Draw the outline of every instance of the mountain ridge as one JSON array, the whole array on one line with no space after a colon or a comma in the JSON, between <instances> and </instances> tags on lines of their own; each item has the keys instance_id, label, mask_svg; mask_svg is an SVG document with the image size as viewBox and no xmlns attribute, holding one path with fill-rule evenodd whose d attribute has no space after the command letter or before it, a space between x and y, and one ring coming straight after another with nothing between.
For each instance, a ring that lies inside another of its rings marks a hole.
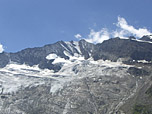
<instances>
[{"instance_id":1,"label":"mountain ridge","mask_svg":"<svg viewBox=\"0 0 152 114\"><path fill-rule=\"evenodd\" d=\"M122 59L125 61L131 61L136 60L134 61L142 60L151 61L152 59L152 51L151 53L152 48L152 44L147 42L142 42L130 37L127 39L122 39L118 37L116 38L112 38L103 42L104 43L93 44L88 42L83 39L77 42L75 41L66 42L62 41L59 41L53 44L48 44L41 47L27 48L22 50L15 53L8 53L4 52L0 54L0 67L2 68L6 66L10 61L15 62L19 64L23 64L24 63L30 66L37 65L41 68L47 68L51 70L54 69L55 71L56 67L58 70L60 66L55 66L51 63L54 61L50 61L46 59L46 56L53 53L60 57L65 59L69 59L70 58L66 55L65 55L64 51L68 52L71 56L74 56L74 52L75 53L79 55L84 56L85 60L91 57L95 60L97 60L101 59L106 60L117 61L118 59ZM140 39L146 38L150 36L148 36L144 36ZM47 67L50 66L52 67Z\"/></svg>"},{"instance_id":2,"label":"mountain ridge","mask_svg":"<svg viewBox=\"0 0 152 114\"><path fill-rule=\"evenodd\" d=\"M102 42L104 43L95 44L89 43L84 40L80 40L79 42L72 41L68 42L60 41L53 44L49 44L42 47L28 48L15 53L8 53L4 52L0 54L0 113L5 114L75 114L133 114L135 113L140 114L143 112L147 114L151 114L152 102L150 101L152 80L151 82L152 73L151 71L152 67L151 54L152 44L150 41L138 40L133 37L125 38L118 38L118 37ZM145 99L144 104L142 104L143 100L141 99Z\"/></svg>"}]
</instances>

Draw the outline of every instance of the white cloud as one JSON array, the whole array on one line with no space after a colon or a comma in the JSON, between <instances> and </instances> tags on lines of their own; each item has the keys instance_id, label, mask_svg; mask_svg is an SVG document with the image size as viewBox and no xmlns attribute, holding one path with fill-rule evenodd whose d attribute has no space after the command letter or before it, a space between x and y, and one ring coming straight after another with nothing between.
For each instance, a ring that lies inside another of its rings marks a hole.
<instances>
[{"instance_id":1,"label":"white cloud","mask_svg":"<svg viewBox=\"0 0 152 114\"><path fill-rule=\"evenodd\" d=\"M4 45L0 44L0 52L1 54L4 50L3 46Z\"/></svg>"},{"instance_id":2,"label":"white cloud","mask_svg":"<svg viewBox=\"0 0 152 114\"><path fill-rule=\"evenodd\" d=\"M101 29L101 30L96 32L93 30L91 30L90 35L89 33L88 38L84 39L87 41L93 43L101 43L105 40L108 40L110 38L108 30L105 28Z\"/></svg>"},{"instance_id":3,"label":"white cloud","mask_svg":"<svg viewBox=\"0 0 152 114\"><path fill-rule=\"evenodd\" d=\"M116 30L115 30L108 32L110 31L106 28L102 28L102 29L98 31L94 31L93 28L90 32L90 33L87 38L84 38L87 41L93 43L101 43L105 40L108 40L110 38L120 37L121 38L125 38L129 36L133 36L132 35L136 37L136 38L140 38L145 35L151 35L152 33L148 30L145 28L139 28L137 29L133 26L128 24L126 20L122 17L118 16L118 22L115 24L113 25L116 25ZM78 35L75 35L75 37L80 39L84 37L82 37L80 34L76 34Z\"/></svg>"},{"instance_id":4,"label":"white cloud","mask_svg":"<svg viewBox=\"0 0 152 114\"><path fill-rule=\"evenodd\" d=\"M112 38L118 37L123 38L127 37L126 36L130 34L130 33L124 30L116 30L111 33Z\"/></svg>"},{"instance_id":5,"label":"white cloud","mask_svg":"<svg viewBox=\"0 0 152 114\"><path fill-rule=\"evenodd\" d=\"M78 39L82 37L80 34L76 34L75 37L76 38Z\"/></svg>"},{"instance_id":6,"label":"white cloud","mask_svg":"<svg viewBox=\"0 0 152 114\"><path fill-rule=\"evenodd\" d=\"M135 36L140 38L141 37L145 35L149 35L152 34L150 31L145 28L141 28L137 29L131 25L128 25L127 21L123 18L119 16L118 15L118 20L117 27L119 27L123 30L134 35Z\"/></svg>"}]
</instances>

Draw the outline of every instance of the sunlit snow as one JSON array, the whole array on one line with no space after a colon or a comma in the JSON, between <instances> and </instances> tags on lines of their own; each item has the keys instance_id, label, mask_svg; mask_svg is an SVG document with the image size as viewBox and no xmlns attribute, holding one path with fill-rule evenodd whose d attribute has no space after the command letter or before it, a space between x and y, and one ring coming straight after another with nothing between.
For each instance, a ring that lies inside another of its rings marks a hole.
<instances>
[{"instance_id":1,"label":"sunlit snow","mask_svg":"<svg viewBox=\"0 0 152 114\"><path fill-rule=\"evenodd\" d=\"M51 60L52 59L56 59L58 56L55 54L48 54L50 55L46 56L46 59Z\"/></svg>"},{"instance_id":2,"label":"sunlit snow","mask_svg":"<svg viewBox=\"0 0 152 114\"><path fill-rule=\"evenodd\" d=\"M86 60L85 61L83 57L77 57L77 55L73 56L70 56L70 58L69 60L65 60L63 61L67 63L65 64L64 64L60 71L55 73L51 70L45 69L41 70L43 69L38 68L38 65L31 67L25 64L19 65L21 64L12 63L8 64L5 68L1 68L0 71L0 80L1 88L0 90L1 92L3 87L3 93L10 93L15 92L23 87L27 87L32 85L34 86L42 84L46 84L45 83L44 79L47 78L52 80L52 84L51 86L50 93L54 93L59 90L63 88L64 84L76 79L82 78L88 76L94 76L93 73L96 72L96 75L110 75L114 73L114 71L118 72L117 74L120 78L120 76L124 76L124 72L123 70L119 70L119 67L129 67L129 65L124 65L124 64L120 62L102 61L104 60L95 61L92 59ZM60 58L58 57L55 59L56 63L62 61L60 60L64 58ZM111 68L111 70L106 70L107 68ZM77 73L74 71L76 70L80 71ZM75 61L71 61L74 59L75 59Z\"/></svg>"},{"instance_id":3,"label":"sunlit snow","mask_svg":"<svg viewBox=\"0 0 152 114\"><path fill-rule=\"evenodd\" d=\"M123 69L119 70L120 67L124 67L128 68L131 66L127 65L126 65L121 62L117 62L105 61L101 60L95 61L91 58L87 60L85 60L84 56L82 56L78 42L66 42L69 48L67 48L62 45L65 49L66 50L62 53L70 59L66 59L61 57L54 53L51 53L46 56L47 61L48 60L53 60L52 64L62 64L62 65L61 69L57 72L55 74L53 70L43 69L39 69L38 65L32 66L32 67L25 64L19 64L11 62L5 67L4 68L0 68L0 92L6 93L10 93L15 92L22 88L24 88L30 86L35 86L39 85L44 84L46 83L46 79L51 82L50 93L54 93L63 88L65 84L74 80L89 76L100 75L112 75L112 74L119 77L125 76L124 72L128 73ZM69 49L72 51L72 55L69 51Z\"/></svg>"}]
</instances>

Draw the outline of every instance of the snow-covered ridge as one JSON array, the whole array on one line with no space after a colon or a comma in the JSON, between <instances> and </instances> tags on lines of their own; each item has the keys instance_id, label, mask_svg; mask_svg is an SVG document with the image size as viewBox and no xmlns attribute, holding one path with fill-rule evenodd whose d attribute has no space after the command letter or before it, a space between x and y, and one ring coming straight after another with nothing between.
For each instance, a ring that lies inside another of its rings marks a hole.
<instances>
[{"instance_id":1,"label":"snow-covered ridge","mask_svg":"<svg viewBox=\"0 0 152 114\"><path fill-rule=\"evenodd\" d=\"M151 61L142 60L138 60L137 62L144 63L152 63Z\"/></svg>"},{"instance_id":2,"label":"snow-covered ridge","mask_svg":"<svg viewBox=\"0 0 152 114\"><path fill-rule=\"evenodd\" d=\"M56 54L48 54L50 55L46 56L46 59L50 60L55 59L58 57Z\"/></svg>"},{"instance_id":3,"label":"snow-covered ridge","mask_svg":"<svg viewBox=\"0 0 152 114\"><path fill-rule=\"evenodd\" d=\"M79 47L79 42L75 41L71 41L73 42L65 42L72 52L74 53L74 50L77 50L79 54L81 54L80 45Z\"/></svg>"},{"instance_id":4,"label":"snow-covered ridge","mask_svg":"<svg viewBox=\"0 0 152 114\"><path fill-rule=\"evenodd\" d=\"M19 89L21 89L21 87L26 87L31 85L35 86L38 85L43 84L46 82L42 79L45 78L49 78L50 74L53 74L52 71L46 69L44 70L39 69L38 66L35 66L31 67L27 65L24 64L22 65L11 63L13 64L8 64L5 68L1 68L0 71L0 81L1 87L0 91L3 93L10 93L15 92Z\"/></svg>"},{"instance_id":5,"label":"snow-covered ridge","mask_svg":"<svg viewBox=\"0 0 152 114\"><path fill-rule=\"evenodd\" d=\"M79 46L78 48L78 44L79 43L75 42L74 43L76 46L79 52L79 53L73 53L73 55L72 55L67 51L62 52L68 57L70 58L68 59L66 59L59 56L54 53L52 53L46 56L46 59L49 60L53 60L52 64L53 62L53 64L62 63L72 64L73 62L78 61L85 60L84 57L80 54ZM65 42L69 45L71 45L71 43L69 42ZM72 47L71 50L73 50Z\"/></svg>"},{"instance_id":6,"label":"snow-covered ridge","mask_svg":"<svg viewBox=\"0 0 152 114\"><path fill-rule=\"evenodd\" d=\"M152 43L151 41L147 41L136 39L132 39L132 40L140 42L148 43Z\"/></svg>"},{"instance_id":7,"label":"snow-covered ridge","mask_svg":"<svg viewBox=\"0 0 152 114\"><path fill-rule=\"evenodd\" d=\"M79 44L78 42L65 42L68 46L64 46L61 42L60 44L64 49L63 54L69 58L67 59L60 56L55 53L51 53L46 56L46 60L52 61L53 66L57 64L61 65L61 68L58 72L54 72L53 70L44 69L40 69L37 65L32 66L32 67L25 64L10 63L5 67L0 69L0 80L1 88L3 88L3 93L15 92L21 88L22 85L22 87L26 87L31 85L35 85L44 84L45 82L45 78L52 80L52 83L50 91L52 93L54 93L63 87L65 83L72 81L76 79L81 78L85 76L94 76L94 74L103 75L110 75L114 73L116 74L113 75L117 75L119 77L124 76L124 72L131 66L121 63L123 62L112 62L108 60L105 61L103 60L94 61L94 59L90 58L86 60L85 59L84 55L82 55ZM120 67L124 67L127 69L125 70L119 70ZM147 63L147 61L142 60L144 61L137 61ZM114 72L118 72L118 74L117 74ZM136 39L131 39L134 40Z\"/></svg>"},{"instance_id":8,"label":"snow-covered ridge","mask_svg":"<svg viewBox=\"0 0 152 114\"><path fill-rule=\"evenodd\" d=\"M84 77L85 76L89 76L92 72L102 75L106 75L110 73L111 75L112 71L105 71L103 70L108 68L115 69L117 70L120 67L124 67L128 68L130 66L126 65L125 65L120 62L102 61L104 60L95 61L92 59L85 60L82 56L75 54L75 56L71 56L66 53L69 57L71 59L63 61L60 60L65 58L61 58L55 55L48 55L54 59L54 64L62 62L63 63L64 61L64 63L60 71L55 73L54 72L54 71L46 69L41 69L36 65L31 67L25 64L10 63L5 67L0 69L0 81L1 87L0 91L4 93L10 93L18 91L21 87L36 86L42 84L44 84L46 78L50 80L52 80L52 85L50 91L52 93L56 92L64 86L64 84L75 79Z\"/></svg>"},{"instance_id":9,"label":"snow-covered ridge","mask_svg":"<svg viewBox=\"0 0 152 114\"><path fill-rule=\"evenodd\" d=\"M71 62L71 65L74 61L79 60L84 60L84 55L83 57L80 49L79 42L73 41L69 42L63 42L67 45L65 47L62 42L61 44L60 42L60 44L65 50L63 52L64 55L70 58L68 59L64 59L66 58L61 57L55 53L51 53L48 55L46 57L47 60L53 60L52 64L62 63L66 63L70 64Z\"/></svg>"},{"instance_id":10,"label":"snow-covered ridge","mask_svg":"<svg viewBox=\"0 0 152 114\"><path fill-rule=\"evenodd\" d=\"M147 76L143 75L137 77L136 74L132 74L132 70L136 72L140 71L143 72L143 68L142 64L137 64L137 66L127 65L122 63L121 61L128 60L128 58L120 58L119 54L118 57L117 62L113 62L109 60L102 60L102 51L96 49L100 49L100 45L95 46L84 41L80 42L66 42L61 41L56 43L55 45L49 45L45 47L38 49L30 49L31 53L29 55L29 51L13 56L9 56L17 60L16 62L10 59L9 63L3 68L0 68L0 89L1 105L7 101L9 102L13 101L10 105L13 109L15 105L32 106L36 104L47 103L46 108L51 109L50 113L54 109L61 109L60 113L70 113L71 109L75 108L77 110L79 106L83 108L84 107L78 104L84 104L84 101L88 101L84 105L90 109L90 106L93 110L97 107L102 105L103 109L103 113L106 109L108 114L111 112L112 114L115 109L117 111L121 105L123 105L127 99L133 96L138 88L141 82L142 84ZM146 43L139 43L130 39L128 41L124 40L114 39L114 41L118 41L118 44L132 42L131 44L136 44L140 46L145 45L151 47L151 45ZM134 62L149 63L148 59L143 60L139 60L135 58ZM101 58L99 58L94 61L98 54L101 54ZM100 108L96 113L102 113ZM106 52L112 49L107 48ZM61 107L61 103L66 105ZM112 39L109 44L113 43ZM40 65L45 66L40 68ZM129 48L133 46L128 45ZM108 55L112 58L114 56ZM41 97L40 100L36 98ZM109 54L112 54L111 50ZM21 62L19 61L21 56ZM106 59L112 59L107 57ZM4 108L0 106L2 110ZM108 42L105 42L106 47L106 43L108 44ZM115 48L117 49L117 44ZM136 67L137 69L131 67ZM101 100L101 105L99 104ZM126 53L126 50L123 52ZM33 102L33 105L30 103ZM69 107L67 111L67 107ZM30 59L30 61L27 60Z\"/></svg>"},{"instance_id":11,"label":"snow-covered ridge","mask_svg":"<svg viewBox=\"0 0 152 114\"><path fill-rule=\"evenodd\" d=\"M146 35L146 37L149 37L147 38L152 39L152 35Z\"/></svg>"},{"instance_id":12,"label":"snow-covered ridge","mask_svg":"<svg viewBox=\"0 0 152 114\"><path fill-rule=\"evenodd\" d=\"M132 40L139 42L148 43L152 43L151 41L147 41L138 39L131 39ZM128 40L131 38L122 37L124 38L119 38L121 39ZM152 36L147 36L151 39L152 39Z\"/></svg>"}]
</instances>

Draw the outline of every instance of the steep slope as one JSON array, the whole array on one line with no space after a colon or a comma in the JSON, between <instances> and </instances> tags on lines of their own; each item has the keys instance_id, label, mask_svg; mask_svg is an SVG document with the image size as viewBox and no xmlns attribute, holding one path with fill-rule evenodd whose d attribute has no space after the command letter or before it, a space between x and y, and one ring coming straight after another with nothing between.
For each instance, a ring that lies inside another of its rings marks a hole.
<instances>
[{"instance_id":1,"label":"steep slope","mask_svg":"<svg viewBox=\"0 0 152 114\"><path fill-rule=\"evenodd\" d=\"M152 112L152 93L151 95L152 91L151 93L152 85L152 80L149 80L149 79L145 81L135 94L134 96L124 103L123 107L122 105L121 108L118 110L123 110L124 113L129 114L151 114Z\"/></svg>"},{"instance_id":2,"label":"steep slope","mask_svg":"<svg viewBox=\"0 0 152 114\"><path fill-rule=\"evenodd\" d=\"M105 41L101 44L97 44L95 47L96 50L93 53L93 58L96 60L102 59L106 60L108 59L114 61L116 61L121 58L124 58L124 60L142 60L151 61L152 59L152 43L139 41L137 40L127 38L129 39L127 39L113 38L115 39L111 39L107 41Z\"/></svg>"},{"instance_id":3,"label":"steep slope","mask_svg":"<svg viewBox=\"0 0 152 114\"><path fill-rule=\"evenodd\" d=\"M152 65L151 61L152 57L152 43L148 41L138 40L132 37L126 39L118 38L113 38L96 45L86 42L85 40L67 42L60 41L54 44L46 45L42 47L32 48L25 49L16 53L7 53L5 52L0 54L0 113L5 114L76 114L114 114L118 113L123 114L132 114L141 109L148 114L151 114L151 102L148 102L151 94L151 73ZM142 100L138 99L144 99L144 105Z\"/></svg>"},{"instance_id":4,"label":"steep slope","mask_svg":"<svg viewBox=\"0 0 152 114\"><path fill-rule=\"evenodd\" d=\"M87 59L91 57L95 60L101 60L99 59L115 61L119 60L128 61L136 61L140 60L151 61L152 59L152 43L150 42L146 42L142 40L137 40L131 37L127 39L115 38L113 38L109 40L105 41L101 44L94 45L94 44L89 43L84 40L80 40L79 42L70 41L72 42L66 42L60 41L54 44L45 45L44 47L30 48L25 49L16 53L5 53L5 52L0 54L0 68L4 67L11 62L15 62L19 64L26 64L30 66L37 65L42 69L47 68L51 70L59 71L62 67L59 65L52 64L53 60L51 61L46 58L49 54L56 54L58 57L63 58L66 60L69 60L69 56L81 56Z\"/></svg>"},{"instance_id":5,"label":"steep slope","mask_svg":"<svg viewBox=\"0 0 152 114\"><path fill-rule=\"evenodd\" d=\"M144 36L139 40L148 41L152 42L152 35L145 35L147 36Z\"/></svg>"},{"instance_id":6,"label":"steep slope","mask_svg":"<svg viewBox=\"0 0 152 114\"><path fill-rule=\"evenodd\" d=\"M13 65L9 65L0 71L1 78L1 111L5 112L10 114L10 112L15 113L21 113L30 114L34 113L41 114L41 113L48 114L53 114L57 113L62 114L62 113L67 114L65 113L75 114L77 113L82 114L93 113L98 114L103 113L108 114L111 112L113 112L119 103L124 101L136 91L136 87L138 82L137 81L138 77L135 78L127 73L127 71L130 66L120 63L116 63L108 61L100 61L96 62L92 60L85 60L81 61L78 61L71 64L68 64L62 67L62 68L58 73L54 73L50 71L43 71L36 67L34 68L31 67L18 65L18 66Z\"/></svg>"},{"instance_id":7,"label":"steep slope","mask_svg":"<svg viewBox=\"0 0 152 114\"><path fill-rule=\"evenodd\" d=\"M0 66L1 68L4 67L11 62L15 62L19 64L26 64L30 66L36 65L40 65L38 66L43 69L48 68L48 69L57 71L61 69L61 66L59 65L55 65L51 63L54 61L47 60L46 57L50 54L55 54L60 57L65 59L69 59L69 58L65 53L65 52L69 54L68 55L74 56L74 54L81 55L79 56L84 56L85 58L89 58L90 56L91 50L93 50L94 46L94 44L91 44L85 41L85 40L81 40L78 42L70 41L72 42L66 42L60 41L54 44L45 45L44 47L28 48L23 50L16 53L6 53L4 52L0 54Z\"/></svg>"}]
</instances>

